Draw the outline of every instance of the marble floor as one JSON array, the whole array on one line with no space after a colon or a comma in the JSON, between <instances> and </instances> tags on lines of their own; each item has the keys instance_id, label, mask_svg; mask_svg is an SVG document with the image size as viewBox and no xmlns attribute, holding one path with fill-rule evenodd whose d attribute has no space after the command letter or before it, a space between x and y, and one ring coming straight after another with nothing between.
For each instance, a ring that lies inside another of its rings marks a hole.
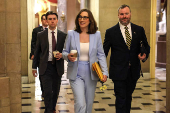
<instances>
[{"instance_id":1,"label":"marble floor","mask_svg":"<svg viewBox=\"0 0 170 113\"><path fill-rule=\"evenodd\" d=\"M148 79L144 77L139 79L135 90L133 94L132 107L131 113L165 113L166 111L166 69L161 68L157 68L156 71L156 79ZM34 84L22 84L22 113L44 113L44 105L43 98L41 98L41 94L38 77L37 79L36 77L36 83ZM113 82L109 79L108 80L105 84L107 87L107 89L103 91L100 91L101 84L100 81L97 85L96 89L95 96L92 113L115 113L115 102L114 89L113 91L114 86ZM66 78L65 73L62 78L61 88L56 108L57 109L57 113L74 113L73 108L74 110L74 99L72 91L68 81Z\"/></svg>"}]
</instances>

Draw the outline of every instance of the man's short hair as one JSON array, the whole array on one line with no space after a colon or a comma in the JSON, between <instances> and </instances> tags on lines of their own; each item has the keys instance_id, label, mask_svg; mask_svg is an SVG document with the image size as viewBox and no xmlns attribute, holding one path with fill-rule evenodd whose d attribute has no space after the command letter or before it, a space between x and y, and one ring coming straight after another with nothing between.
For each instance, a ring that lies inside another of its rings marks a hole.
<instances>
[{"instance_id":1,"label":"man's short hair","mask_svg":"<svg viewBox=\"0 0 170 113\"><path fill-rule=\"evenodd\" d=\"M48 11L46 14L46 20L48 16L51 15L56 15L56 16L58 20L58 14L53 12L54 11Z\"/></svg>"},{"instance_id":2,"label":"man's short hair","mask_svg":"<svg viewBox=\"0 0 170 113\"><path fill-rule=\"evenodd\" d=\"M46 16L46 14L44 14L41 16L41 20L43 20L43 16L47 17Z\"/></svg>"},{"instance_id":3,"label":"man's short hair","mask_svg":"<svg viewBox=\"0 0 170 113\"><path fill-rule=\"evenodd\" d=\"M123 8L128 7L131 13L131 11L130 6L129 6L125 4L121 5L118 9L118 14L120 9L125 9Z\"/></svg>"}]
</instances>

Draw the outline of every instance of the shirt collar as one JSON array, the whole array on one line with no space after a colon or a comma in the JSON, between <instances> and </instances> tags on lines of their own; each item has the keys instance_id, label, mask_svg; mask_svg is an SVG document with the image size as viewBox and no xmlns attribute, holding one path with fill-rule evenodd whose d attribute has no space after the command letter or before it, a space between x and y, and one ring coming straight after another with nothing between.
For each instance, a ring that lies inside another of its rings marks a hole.
<instances>
[{"instance_id":1,"label":"shirt collar","mask_svg":"<svg viewBox=\"0 0 170 113\"><path fill-rule=\"evenodd\" d=\"M42 26L44 31L46 27L47 28L49 27L47 25L47 27Z\"/></svg>"},{"instance_id":2,"label":"shirt collar","mask_svg":"<svg viewBox=\"0 0 170 113\"><path fill-rule=\"evenodd\" d=\"M56 34L57 32L57 26L55 30L53 30ZM51 34L52 31L52 29L51 31L48 27L48 30Z\"/></svg>"},{"instance_id":3,"label":"shirt collar","mask_svg":"<svg viewBox=\"0 0 170 113\"><path fill-rule=\"evenodd\" d=\"M119 25L121 29L125 29L123 28L126 27L119 22ZM127 25L128 29L132 28L131 27L131 23L130 23Z\"/></svg>"}]
</instances>

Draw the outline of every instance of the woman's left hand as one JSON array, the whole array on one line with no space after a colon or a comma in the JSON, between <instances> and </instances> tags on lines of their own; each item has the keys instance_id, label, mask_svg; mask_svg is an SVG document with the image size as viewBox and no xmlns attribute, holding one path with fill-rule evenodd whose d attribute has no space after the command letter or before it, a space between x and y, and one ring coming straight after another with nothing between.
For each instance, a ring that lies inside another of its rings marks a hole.
<instances>
[{"instance_id":1,"label":"woman's left hand","mask_svg":"<svg viewBox=\"0 0 170 113\"><path fill-rule=\"evenodd\" d=\"M105 75L103 75L103 82L106 82L107 80L107 76Z\"/></svg>"}]
</instances>

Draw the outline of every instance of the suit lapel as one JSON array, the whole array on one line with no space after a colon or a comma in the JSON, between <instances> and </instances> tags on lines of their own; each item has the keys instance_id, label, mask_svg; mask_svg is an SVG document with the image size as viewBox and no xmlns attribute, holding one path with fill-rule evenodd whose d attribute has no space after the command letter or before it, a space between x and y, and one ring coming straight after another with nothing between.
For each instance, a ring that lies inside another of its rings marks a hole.
<instances>
[{"instance_id":1,"label":"suit lapel","mask_svg":"<svg viewBox=\"0 0 170 113\"><path fill-rule=\"evenodd\" d=\"M47 42L47 48L49 51L49 44L48 33L48 29L43 32L46 32L45 35L46 39L45 37L45 41Z\"/></svg>"},{"instance_id":2,"label":"suit lapel","mask_svg":"<svg viewBox=\"0 0 170 113\"><path fill-rule=\"evenodd\" d=\"M79 56L80 54L80 38L79 33L75 32L74 35L76 46ZM92 49L94 44L93 44L95 39L94 36L94 34L89 34L89 56L90 56Z\"/></svg>"},{"instance_id":3,"label":"suit lapel","mask_svg":"<svg viewBox=\"0 0 170 113\"><path fill-rule=\"evenodd\" d=\"M89 34L89 57L92 51L93 45L96 45L92 43L96 42L95 41L95 34Z\"/></svg>"},{"instance_id":4,"label":"suit lapel","mask_svg":"<svg viewBox=\"0 0 170 113\"><path fill-rule=\"evenodd\" d=\"M62 38L58 38L60 37L60 32L61 31L57 30L57 37L56 50L60 49L59 48L60 40Z\"/></svg>"},{"instance_id":5,"label":"suit lapel","mask_svg":"<svg viewBox=\"0 0 170 113\"><path fill-rule=\"evenodd\" d=\"M80 40L79 33L78 32L74 32L74 36L76 47L79 55L80 57Z\"/></svg>"},{"instance_id":6,"label":"suit lapel","mask_svg":"<svg viewBox=\"0 0 170 113\"><path fill-rule=\"evenodd\" d=\"M95 44L94 45L95 39L95 34L89 34L89 57L92 51L92 49ZM80 55L80 38L79 33L75 32L74 31L74 35L76 47L79 55Z\"/></svg>"},{"instance_id":7,"label":"suit lapel","mask_svg":"<svg viewBox=\"0 0 170 113\"><path fill-rule=\"evenodd\" d=\"M135 27L133 23L131 23L131 27L132 35L132 39L131 46L133 44L137 37L136 35L136 31Z\"/></svg>"},{"instance_id":8,"label":"suit lapel","mask_svg":"<svg viewBox=\"0 0 170 113\"><path fill-rule=\"evenodd\" d=\"M119 40L124 47L128 49L128 48L125 41L121 31L120 28L119 23L115 26L117 27L115 32L113 33L116 33L117 40Z\"/></svg>"}]
</instances>

